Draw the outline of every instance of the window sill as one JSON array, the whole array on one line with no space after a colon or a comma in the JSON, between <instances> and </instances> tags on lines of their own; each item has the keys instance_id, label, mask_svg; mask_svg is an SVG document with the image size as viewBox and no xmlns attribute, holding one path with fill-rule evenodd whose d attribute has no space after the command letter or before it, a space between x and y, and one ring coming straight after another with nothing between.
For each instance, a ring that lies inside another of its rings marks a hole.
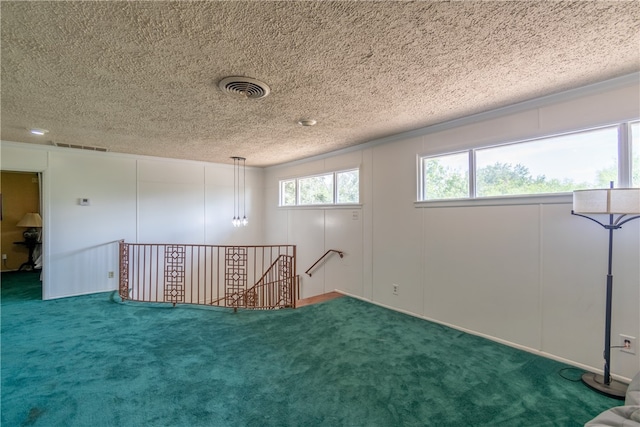
<instances>
[{"instance_id":1,"label":"window sill","mask_svg":"<svg viewBox=\"0 0 640 427\"><path fill-rule=\"evenodd\" d=\"M363 204L317 204L315 205L306 205L284 206L278 206L278 209L288 209L298 210L321 209L361 209Z\"/></svg>"},{"instance_id":2,"label":"window sill","mask_svg":"<svg viewBox=\"0 0 640 427\"><path fill-rule=\"evenodd\" d=\"M418 201L414 202L414 208L435 208L458 207L487 206L533 205L544 204L572 204L573 200L573 193L557 193L555 194L544 194L488 197L443 200L425 201Z\"/></svg>"}]
</instances>

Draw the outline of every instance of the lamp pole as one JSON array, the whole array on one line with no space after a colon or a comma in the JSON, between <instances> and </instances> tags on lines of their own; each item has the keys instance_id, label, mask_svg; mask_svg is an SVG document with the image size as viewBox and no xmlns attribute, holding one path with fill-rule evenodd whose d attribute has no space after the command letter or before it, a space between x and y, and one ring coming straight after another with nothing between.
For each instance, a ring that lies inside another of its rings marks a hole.
<instances>
[{"instance_id":1,"label":"lamp pole","mask_svg":"<svg viewBox=\"0 0 640 427\"><path fill-rule=\"evenodd\" d=\"M608 259L608 268L606 286L606 302L605 325L604 360L605 358L604 373L604 386L611 387L610 367L611 345L611 329L612 307L612 295L613 283L612 268L613 246L613 232L617 227L614 226L613 214L610 214L610 224L605 227L609 232Z\"/></svg>"},{"instance_id":2,"label":"lamp pole","mask_svg":"<svg viewBox=\"0 0 640 427\"><path fill-rule=\"evenodd\" d=\"M611 329L613 282L612 268L613 256L613 232L624 224L640 217L637 215L625 218L628 213L639 213L640 205L622 210L615 210L612 206L613 191L621 191L613 189L613 181L608 190L584 190L585 195L589 196L589 193L604 191L606 208L591 206L593 210L587 209L581 212L590 213L609 213L609 223L605 224L591 217L572 210L571 214L588 219L598 224L607 230L609 234L608 251L608 265L606 285L605 335L603 357L604 355L604 376L588 372L582 375L582 381L592 389L610 397L621 399L625 398L627 388L626 384L611 379L610 371L611 351ZM637 199L637 189L631 189L631 200L637 200L633 203L638 204ZM576 192L574 192L574 208L576 205ZM618 218L614 219L614 213L619 213ZM586 203L590 202L587 196Z\"/></svg>"}]
</instances>

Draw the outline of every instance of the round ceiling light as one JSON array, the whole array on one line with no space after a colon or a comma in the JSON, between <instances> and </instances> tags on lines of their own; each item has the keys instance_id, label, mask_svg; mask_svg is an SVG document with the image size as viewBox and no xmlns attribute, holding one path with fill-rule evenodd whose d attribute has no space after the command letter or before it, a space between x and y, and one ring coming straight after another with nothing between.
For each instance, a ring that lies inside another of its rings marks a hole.
<instances>
[{"instance_id":1,"label":"round ceiling light","mask_svg":"<svg viewBox=\"0 0 640 427\"><path fill-rule=\"evenodd\" d=\"M302 119L297 122L300 126L313 126L318 123L317 122L317 121L313 119Z\"/></svg>"},{"instance_id":2,"label":"round ceiling light","mask_svg":"<svg viewBox=\"0 0 640 427\"><path fill-rule=\"evenodd\" d=\"M218 85L223 92L239 98L250 99L258 99L266 97L270 92L269 86L265 83L255 79L246 77L232 76L233 77L228 77L221 80Z\"/></svg>"}]
</instances>

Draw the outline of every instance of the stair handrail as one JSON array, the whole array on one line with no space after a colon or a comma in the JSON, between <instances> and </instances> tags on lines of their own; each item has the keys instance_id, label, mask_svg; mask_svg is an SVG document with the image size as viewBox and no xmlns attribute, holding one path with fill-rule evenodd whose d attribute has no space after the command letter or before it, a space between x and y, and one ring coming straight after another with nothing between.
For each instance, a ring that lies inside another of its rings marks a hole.
<instances>
[{"instance_id":1,"label":"stair handrail","mask_svg":"<svg viewBox=\"0 0 640 427\"><path fill-rule=\"evenodd\" d=\"M265 279L272 271L281 260L288 257L292 257L290 255L280 254L276 259L266 270L260 278L249 288L245 289L241 296L246 297L247 293L248 294L261 286L264 286L269 284L295 279L295 276L285 278L285 279L276 280L272 282L267 282ZM215 305L219 302L223 300L229 298L226 295L210 302L209 305ZM293 304L295 305L295 295L294 300ZM237 307L234 307L234 310L237 310Z\"/></svg>"},{"instance_id":2,"label":"stair handrail","mask_svg":"<svg viewBox=\"0 0 640 427\"><path fill-rule=\"evenodd\" d=\"M288 255L280 254L275 260L266 270L260 278L256 281L252 287L247 289L247 291L248 291L259 285L275 267L280 261L280 260L285 258L290 255Z\"/></svg>"},{"instance_id":3,"label":"stair handrail","mask_svg":"<svg viewBox=\"0 0 640 427\"><path fill-rule=\"evenodd\" d=\"M340 258L343 258L344 254L344 252L339 250L333 249L329 249L305 272L310 277L312 276L310 272L322 259L326 257L329 253L334 252L339 254Z\"/></svg>"}]
</instances>

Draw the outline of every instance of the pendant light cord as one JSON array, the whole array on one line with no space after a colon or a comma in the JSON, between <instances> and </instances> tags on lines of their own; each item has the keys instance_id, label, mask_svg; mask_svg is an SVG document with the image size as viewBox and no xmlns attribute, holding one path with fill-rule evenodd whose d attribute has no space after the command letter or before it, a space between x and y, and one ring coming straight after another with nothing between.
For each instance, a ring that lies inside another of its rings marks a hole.
<instances>
[{"instance_id":1,"label":"pendant light cord","mask_svg":"<svg viewBox=\"0 0 640 427\"><path fill-rule=\"evenodd\" d=\"M234 164L234 185L233 189L234 195L234 216L232 221L233 227L245 226L249 223L246 217L246 158L237 156L233 156ZM243 177L240 176L240 162L242 159ZM241 178L242 180L242 201L241 201L240 188ZM241 206L240 208L242 202L243 218L240 218Z\"/></svg>"}]
</instances>

